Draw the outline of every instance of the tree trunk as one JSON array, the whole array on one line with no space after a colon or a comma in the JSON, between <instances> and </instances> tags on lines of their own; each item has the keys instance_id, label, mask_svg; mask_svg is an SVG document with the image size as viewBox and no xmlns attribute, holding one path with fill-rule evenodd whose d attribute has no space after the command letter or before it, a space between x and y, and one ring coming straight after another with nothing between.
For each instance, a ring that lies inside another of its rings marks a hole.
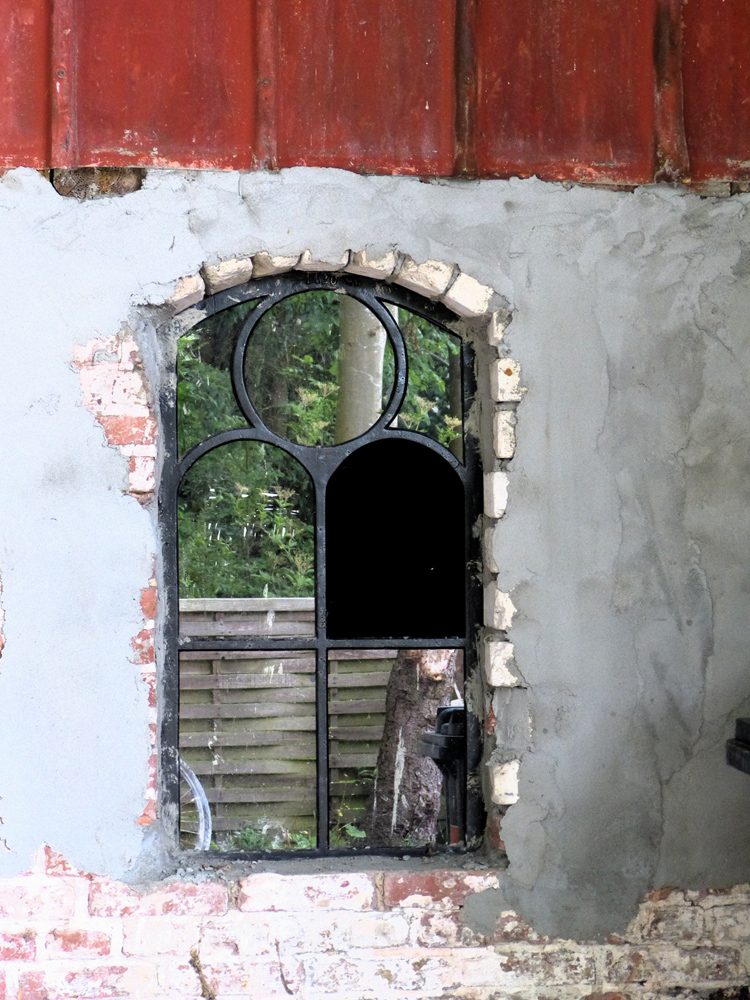
<instances>
[{"instance_id":1,"label":"tree trunk","mask_svg":"<svg viewBox=\"0 0 750 1000\"><path fill-rule=\"evenodd\" d=\"M352 439L362 434L375 423L382 409L383 358L386 339L386 333L381 323L369 309L357 300L348 296L342 296L339 309L340 337L339 364L339 388L334 440L338 444Z\"/></svg>"},{"instance_id":2,"label":"tree trunk","mask_svg":"<svg viewBox=\"0 0 750 1000\"><path fill-rule=\"evenodd\" d=\"M431 843L435 840L442 779L439 769L431 759L419 753L418 742L423 732L434 730L438 708L450 703L455 674L457 655L455 650L437 649L401 649L389 678L386 700L386 722L379 750L376 775L366 826L369 844L376 846L407 846Z\"/></svg>"}]
</instances>

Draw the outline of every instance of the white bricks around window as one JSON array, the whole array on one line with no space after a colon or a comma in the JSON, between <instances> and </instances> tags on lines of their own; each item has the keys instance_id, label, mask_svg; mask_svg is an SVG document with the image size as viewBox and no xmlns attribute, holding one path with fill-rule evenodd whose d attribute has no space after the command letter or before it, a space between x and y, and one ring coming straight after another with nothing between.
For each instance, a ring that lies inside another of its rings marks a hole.
<instances>
[{"instance_id":1,"label":"white bricks around window","mask_svg":"<svg viewBox=\"0 0 750 1000\"><path fill-rule=\"evenodd\" d=\"M408 256L403 262L395 280L399 284L415 292L431 298L438 298L445 292L453 276L455 269L452 265L433 260L418 264Z\"/></svg>"},{"instance_id":2,"label":"white bricks around window","mask_svg":"<svg viewBox=\"0 0 750 1000\"><path fill-rule=\"evenodd\" d=\"M205 287L203 279L199 273L191 276L182 277L177 281L174 292L167 302L176 312L181 312L200 301L205 296Z\"/></svg>"},{"instance_id":3,"label":"white bricks around window","mask_svg":"<svg viewBox=\"0 0 750 1000\"><path fill-rule=\"evenodd\" d=\"M526 389L520 386L520 367L519 362L505 358L493 362L490 367L490 374L491 394L493 399L498 402L521 402Z\"/></svg>"},{"instance_id":4,"label":"white bricks around window","mask_svg":"<svg viewBox=\"0 0 750 1000\"><path fill-rule=\"evenodd\" d=\"M490 573L499 574L499 567L495 558L494 551L494 543L495 531L494 527L487 527L484 533L484 543L483 552L484 564Z\"/></svg>"},{"instance_id":5,"label":"white bricks around window","mask_svg":"<svg viewBox=\"0 0 750 1000\"><path fill-rule=\"evenodd\" d=\"M491 687L513 687L519 684L519 679L511 669L514 665L514 648L513 643L488 640L485 647L485 671L488 683Z\"/></svg>"},{"instance_id":6,"label":"white bricks around window","mask_svg":"<svg viewBox=\"0 0 750 1000\"><path fill-rule=\"evenodd\" d=\"M278 256L272 256L265 250L254 255L252 259L253 263L253 278L259 278L284 273L292 269L296 266L299 259L299 254Z\"/></svg>"},{"instance_id":7,"label":"white bricks around window","mask_svg":"<svg viewBox=\"0 0 750 1000\"><path fill-rule=\"evenodd\" d=\"M349 251L346 251L340 258L334 259L321 258L312 254L311 250L305 250L296 264L296 268L303 271L336 271L344 269L349 262Z\"/></svg>"},{"instance_id":8,"label":"white bricks around window","mask_svg":"<svg viewBox=\"0 0 750 1000\"><path fill-rule=\"evenodd\" d=\"M211 294L215 293L244 282L252 278L254 265L251 257L246 258L235 258L204 267L203 274L207 290Z\"/></svg>"},{"instance_id":9,"label":"white bricks around window","mask_svg":"<svg viewBox=\"0 0 750 1000\"><path fill-rule=\"evenodd\" d=\"M491 288L482 284L475 279L461 272L443 296L442 300L446 306L462 317L471 318L476 318L488 312L493 292Z\"/></svg>"},{"instance_id":10,"label":"white bricks around window","mask_svg":"<svg viewBox=\"0 0 750 1000\"><path fill-rule=\"evenodd\" d=\"M492 582L484 589L484 622L487 627L505 631L510 627L516 609L508 593L498 589L496 583Z\"/></svg>"},{"instance_id":11,"label":"white bricks around window","mask_svg":"<svg viewBox=\"0 0 750 1000\"><path fill-rule=\"evenodd\" d=\"M515 803L519 800L518 779L518 774L520 762L516 759L502 764L496 765L488 763L490 778L490 792L492 801L498 805L510 805Z\"/></svg>"},{"instance_id":12,"label":"white bricks around window","mask_svg":"<svg viewBox=\"0 0 750 1000\"><path fill-rule=\"evenodd\" d=\"M345 270L350 273L378 280L385 280L393 274L398 262L397 253L390 251L379 257L369 257L367 251L351 252L349 262Z\"/></svg>"},{"instance_id":13,"label":"white bricks around window","mask_svg":"<svg viewBox=\"0 0 750 1000\"><path fill-rule=\"evenodd\" d=\"M516 441L515 430L516 417L512 411L500 410L494 414L493 429L493 437L495 456L500 459L511 459L515 452Z\"/></svg>"},{"instance_id":14,"label":"white bricks around window","mask_svg":"<svg viewBox=\"0 0 750 1000\"><path fill-rule=\"evenodd\" d=\"M507 317L494 311L491 315L487 330L488 341L491 346L499 347L503 339L504 333L508 323Z\"/></svg>"},{"instance_id":15,"label":"white bricks around window","mask_svg":"<svg viewBox=\"0 0 750 1000\"><path fill-rule=\"evenodd\" d=\"M506 511L508 496L508 474L500 470L484 474L484 512L488 517L497 519L502 517Z\"/></svg>"}]
</instances>

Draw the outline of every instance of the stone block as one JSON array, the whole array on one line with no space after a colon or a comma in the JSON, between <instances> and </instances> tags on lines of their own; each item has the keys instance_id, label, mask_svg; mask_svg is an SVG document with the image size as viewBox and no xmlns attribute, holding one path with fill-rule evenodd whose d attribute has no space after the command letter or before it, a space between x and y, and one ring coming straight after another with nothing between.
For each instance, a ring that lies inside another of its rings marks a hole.
<instances>
[{"instance_id":1,"label":"stone block","mask_svg":"<svg viewBox=\"0 0 750 1000\"><path fill-rule=\"evenodd\" d=\"M429 298L439 298L446 290L454 274L455 267L439 261L430 260L418 265L411 257L406 256L403 261L394 281L400 285Z\"/></svg>"},{"instance_id":2,"label":"stone block","mask_svg":"<svg viewBox=\"0 0 750 1000\"><path fill-rule=\"evenodd\" d=\"M511 669L514 665L514 647L512 643L488 639L485 645L485 672L488 684L493 687L515 687L519 682L519 677Z\"/></svg>"},{"instance_id":3,"label":"stone block","mask_svg":"<svg viewBox=\"0 0 750 1000\"><path fill-rule=\"evenodd\" d=\"M491 573L498 574L500 570L495 554L494 548L495 530L494 526L489 526L484 530L483 543L483 559L485 568Z\"/></svg>"},{"instance_id":4,"label":"stone block","mask_svg":"<svg viewBox=\"0 0 750 1000\"><path fill-rule=\"evenodd\" d=\"M515 414L511 411L505 410L499 410L494 414L493 425L493 440L495 456L499 459L510 459L514 456L516 444L515 426L516 422Z\"/></svg>"},{"instance_id":5,"label":"stone block","mask_svg":"<svg viewBox=\"0 0 750 1000\"><path fill-rule=\"evenodd\" d=\"M506 511L508 496L508 478L507 473L500 471L494 471L485 474L483 478L484 494L484 514L491 518L498 519L502 517Z\"/></svg>"},{"instance_id":6,"label":"stone block","mask_svg":"<svg viewBox=\"0 0 750 1000\"><path fill-rule=\"evenodd\" d=\"M355 910L361 911L375 909L375 885L368 874L286 876L269 873L257 873L241 881L238 908L242 911L307 911L319 909Z\"/></svg>"},{"instance_id":7,"label":"stone block","mask_svg":"<svg viewBox=\"0 0 750 1000\"><path fill-rule=\"evenodd\" d=\"M472 277L460 271L453 283L443 295L442 300L447 307L459 315L466 318L477 318L488 312L493 292L492 288L482 284Z\"/></svg>"},{"instance_id":8,"label":"stone block","mask_svg":"<svg viewBox=\"0 0 750 1000\"><path fill-rule=\"evenodd\" d=\"M519 789L518 774L520 763L517 759L499 764L488 762L487 766L489 771L490 781L490 792L492 801L498 805L511 805L519 800Z\"/></svg>"},{"instance_id":9,"label":"stone block","mask_svg":"<svg viewBox=\"0 0 750 1000\"><path fill-rule=\"evenodd\" d=\"M484 624L488 627L503 631L509 629L512 623L512 618L516 611L509 594L499 590L494 581L485 587L484 596Z\"/></svg>"},{"instance_id":10,"label":"stone block","mask_svg":"<svg viewBox=\"0 0 750 1000\"><path fill-rule=\"evenodd\" d=\"M369 257L367 251L358 251L350 253L350 259L345 269L347 272L378 280L384 280L390 277L396 269L398 262L398 256L393 250L379 257Z\"/></svg>"},{"instance_id":11,"label":"stone block","mask_svg":"<svg viewBox=\"0 0 750 1000\"><path fill-rule=\"evenodd\" d=\"M332 259L328 259L313 255L310 250L304 250L295 267L299 270L315 272L320 271L338 271L344 269L349 262L349 251L346 251L340 258Z\"/></svg>"},{"instance_id":12,"label":"stone block","mask_svg":"<svg viewBox=\"0 0 750 1000\"><path fill-rule=\"evenodd\" d=\"M526 389L520 385L520 364L516 361L504 358L492 362L490 366L490 382L492 398L498 402L517 402L523 399Z\"/></svg>"},{"instance_id":13,"label":"stone block","mask_svg":"<svg viewBox=\"0 0 750 1000\"><path fill-rule=\"evenodd\" d=\"M167 305L173 308L175 312L182 312L202 300L205 296L205 286L203 277L199 274L182 277L177 281L173 294L167 301Z\"/></svg>"},{"instance_id":14,"label":"stone block","mask_svg":"<svg viewBox=\"0 0 750 1000\"><path fill-rule=\"evenodd\" d=\"M252 278L254 271L253 258L235 258L223 261L218 264L205 266L202 271L207 293L213 294L242 283Z\"/></svg>"},{"instance_id":15,"label":"stone block","mask_svg":"<svg viewBox=\"0 0 750 1000\"><path fill-rule=\"evenodd\" d=\"M253 278L259 278L284 273L295 268L299 259L299 254L289 255L272 256L265 250L254 255L252 259L253 263Z\"/></svg>"},{"instance_id":16,"label":"stone block","mask_svg":"<svg viewBox=\"0 0 750 1000\"><path fill-rule=\"evenodd\" d=\"M499 347L501 345L508 322L508 318L506 314L493 312L488 323L487 332L488 341L491 346Z\"/></svg>"}]
</instances>

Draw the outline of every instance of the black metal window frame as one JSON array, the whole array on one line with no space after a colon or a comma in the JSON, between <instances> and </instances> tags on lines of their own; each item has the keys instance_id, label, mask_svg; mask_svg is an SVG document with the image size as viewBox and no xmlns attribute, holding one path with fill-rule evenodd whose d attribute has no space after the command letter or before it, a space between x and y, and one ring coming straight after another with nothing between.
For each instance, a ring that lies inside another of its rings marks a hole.
<instances>
[{"instance_id":1,"label":"black metal window frame","mask_svg":"<svg viewBox=\"0 0 750 1000\"><path fill-rule=\"evenodd\" d=\"M163 559L163 668L160 687L160 808L175 850L179 852L180 771L179 744L179 655L181 651L299 650L315 653L316 661L317 845L315 849L203 853L204 859L292 858L329 856L422 855L425 847L331 848L329 842L328 651L332 649L456 648L464 650L465 752L467 787L463 843L457 847L441 846L438 850L459 851L475 849L481 844L485 815L479 770L482 751L481 707L475 703L478 635L482 595L480 542L481 474L478 442L467 429L467 417L476 393L474 353L466 338L456 331L460 320L445 307L395 285L340 273L291 272L281 275L252 280L205 298L194 307L203 319L252 299L260 300L240 330L233 352L231 375L235 399L249 426L213 434L180 458L178 451L176 396L177 374L175 361L159 397L164 447L159 487L159 518ZM329 639L326 634L325 591L326 567L325 507L327 482L346 457L375 440L411 440L439 454L459 477L464 491L465 589L465 628L463 637ZM188 469L211 450L234 441L264 442L282 448L302 464L310 476L315 490L315 637L181 638L179 634L179 588L177 507L179 486ZM244 382L244 357L249 338L260 317L284 298L315 290L334 291L354 297L370 309L384 326L394 352L395 378L390 400L375 424L362 436L334 446L299 445L270 431L255 409ZM460 337L463 407L463 461L459 461L448 449L422 433L389 427L404 401L407 387L407 352L401 330L385 304L402 307Z\"/></svg>"}]
</instances>

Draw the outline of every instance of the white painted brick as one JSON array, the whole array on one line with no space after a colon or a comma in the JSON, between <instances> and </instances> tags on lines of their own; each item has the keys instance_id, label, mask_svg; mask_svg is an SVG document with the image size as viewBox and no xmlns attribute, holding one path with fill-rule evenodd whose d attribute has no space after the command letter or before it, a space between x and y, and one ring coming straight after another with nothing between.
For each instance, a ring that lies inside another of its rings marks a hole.
<instances>
[{"instance_id":1,"label":"white painted brick","mask_svg":"<svg viewBox=\"0 0 750 1000\"><path fill-rule=\"evenodd\" d=\"M492 582L484 590L484 611L485 625L499 630L506 630L511 626L513 615L517 612L509 594L498 589L496 583Z\"/></svg>"},{"instance_id":2,"label":"white painted brick","mask_svg":"<svg viewBox=\"0 0 750 1000\"><path fill-rule=\"evenodd\" d=\"M253 275L254 266L253 259L249 258L236 258L224 261L216 265L210 265L203 268L203 275L207 290L210 295L249 280Z\"/></svg>"},{"instance_id":3,"label":"white painted brick","mask_svg":"<svg viewBox=\"0 0 750 1000\"><path fill-rule=\"evenodd\" d=\"M490 686L497 687L513 687L519 683L519 678L510 669L514 662L514 648L513 643L489 640L486 644L485 669L487 680Z\"/></svg>"},{"instance_id":4,"label":"white painted brick","mask_svg":"<svg viewBox=\"0 0 750 1000\"><path fill-rule=\"evenodd\" d=\"M375 899L374 886L370 877L366 874L290 876L285 876L268 873L259 873L242 880L239 909L245 912L262 910L273 911L293 910L309 911L319 909L366 910L373 909Z\"/></svg>"},{"instance_id":5,"label":"white painted brick","mask_svg":"<svg viewBox=\"0 0 750 1000\"><path fill-rule=\"evenodd\" d=\"M503 339L505 330L507 328L508 322L506 315L495 312L491 314L487 330L488 341L491 346L499 347Z\"/></svg>"},{"instance_id":6,"label":"white painted brick","mask_svg":"<svg viewBox=\"0 0 750 1000\"><path fill-rule=\"evenodd\" d=\"M495 413L493 424L493 433L495 456L500 459L511 459L515 452L516 441L515 428L516 419L515 414L510 411L500 410Z\"/></svg>"},{"instance_id":7,"label":"white painted brick","mask_svg":"<svg viewBox=\"0 0 750 1000\"><path fill-rule=\"evenodd\" d=\"M484 512L488 517L497 519L502 517L506 511L508 495L508 475L502 471L494 471L484 475Z\"/></svg>"},{"instance_id":8,"label":"white painted brick","mask_svg":"<svg viewBox=\"0 0 750 1000\"><path fill-rule=\"evenodd\" d=\"M446 290L455 270L454 266L433 260L418 264L410 257L406 257L403 261L395 280L399 284L413 291L431 298L439 298Z\"/></svg>"},{"instance_id":9,"label":"white painted brick","mask_svg":"<svg viewBox=\"0 0 750 1000\"><path fill-rule=\"evenodd\" d=\"M254 255L252 259L253 263L253 277L257 278L269 276L286 272L295 268L299 260L299 254L292 255L272 256L265 250Z\"/></svg>"},{"instance_id":10,"label":"white painted brick","mask_svg":"<svg viewBox=\"0 0 750 1000\"><path fill-rule=\"evenodd\" d=\"M194 305L203 299L205 294L205 285L201 274L197 274L189 276L181 277L176 283L174 292L167 302L176 312L180 312Z\"/></svg>"},{"instance_id":11,"label":"white painted brick","mask_svg":"<svg viewBox=\"0 0 750 1000\"><path fill-rule=\"evenodd\" d=\"M397 253L390 251L380 257L369 257L366 251L351 252L349 263L345 268L347 272L381 281L391 276L396 268L398 262Z\"/></svg>"},{"instance_id":12,"label":"white painted brick","mask_svg":"<svg viewBox=\"0 0 750 1000\"><path fill-rule=\"evenodd\" d=\"M505 358L493 362L490 367L491 394L493 399L499 402L519 402L527 390L520 385L520 367L519 362Z\"/></svg>"},{"instance_id":13,"label":"white painted brick","mask_svg":"<svg viewBox=\"0 0 750 1000\"><path fill-rule=\"evenodd\" d=\"M493 292L492 288L482 284L472 277L463 273L459 273L452 285L441 298L444 304L462 317L472 318L479 317L487 312Z\"/></svg>"},{"instance_id":14,"label":"white painted brick","mask_svg":"<svg viewBox=\"0 0 750 1000\"><path fill-rule=\"evenodd\" d=\"M490 778L491 800L498 805L509 805L517 802L519 797L518 782L519 760L514 760L497 765L488 763Z\"/></svg>"},{"instance_id":15,"label":"white painted brick","mask_svg":"<svg viewBox=\"0 0 750 1000\"><path fill-rule=\"evenodd\" d=\"M485 529L484 535L483 558L485 567L492 573L496 574L500 572L495 556L494 549L495 527L489 527Z\"/></svg>"},{"instance_id":16,"label":"white painted brick","mask_svg":"<svg viewBox=\"0 0 750 1000\"><path fill-rule=\"evenodd\" d=\"M349 261L349 251L346 251L340 258L331 260L319 258L313 255L310 250L305 250L296 265L297 269L304 271L336 271L344 269Z\"/></svg>"}]
</instances>

